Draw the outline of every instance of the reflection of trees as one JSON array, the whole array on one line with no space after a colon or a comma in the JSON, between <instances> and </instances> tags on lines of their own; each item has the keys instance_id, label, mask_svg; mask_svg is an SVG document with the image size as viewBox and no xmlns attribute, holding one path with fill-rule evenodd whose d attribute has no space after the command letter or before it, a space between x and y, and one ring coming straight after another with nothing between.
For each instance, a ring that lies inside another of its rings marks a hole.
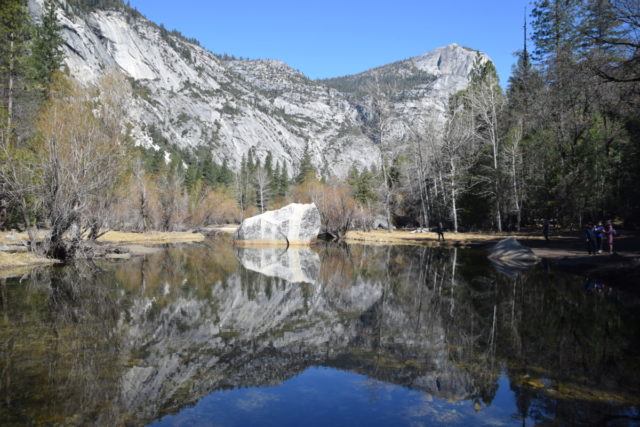
<instances>
[{"instance_id":1,"label":"reflection of trees","mask_svg":"<svg viewBox=\"0 0 640 427\"><path fill-rule=\"evenodd\" d=\"M102 270L60 267L35 274L25 285L0 283L3 315L1 368L4 397L0 411L16 422L46 420L69 424L79 412L82 421L98 420L97 424L141 423L175 411L214 390L244 386L276 384L314 364L356 371L378 381L403 385L444 399L493 402L501 369L509 376L519 415L542 420L555 417L575 423L585 419L583 414L601 415L608 406L573 402L560 394L562 382L609 385L611 390L638 385L634 366L625 365L623 354L637 347L637 337L623 327L638 318L627 319L614 299L585 293L577 279L536 270L512 278L495 273L481 252L421 247L321 246L313 250L321 257L318 283L294 284L241 267L228 243L212 240L203 247L172 248L113 267L103 263ZM555 386L559 394L544 393L535 382L541 377Z\"/></svg>"},{"instance_id":2,"label":"reflection of trees","mask_svg":"<svg viewBox=\"0 0 640 427\"><path fill-rule=\"evenodd\" d=\"M112 412L103 410L117 397L117 374L119 338L115 333L119 310L117 297L109 283L113 276L108 273L80 266L76 268L56 268L33 273L27 284L3 284L3 324L0 329L2 348L2 395L6 397L0 404L3 422L22 424L41 423L62 423L74 419L80 423L99 418L101 424L113 423Z\"/></svg>"}]
</instances>

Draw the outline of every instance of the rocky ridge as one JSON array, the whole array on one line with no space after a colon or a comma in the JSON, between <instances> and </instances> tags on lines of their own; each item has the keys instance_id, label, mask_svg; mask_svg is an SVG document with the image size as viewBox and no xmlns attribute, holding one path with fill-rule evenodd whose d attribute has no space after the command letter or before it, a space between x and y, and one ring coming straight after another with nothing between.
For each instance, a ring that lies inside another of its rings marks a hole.
<instances>
[{"instance_id":1,"label":"rocky ridge","mask_svg":"<svg viewBox=\"0 0 640 427\"><path fill-rule=\"evenodd\" d=\"M382 103L385 110L383 139L392 138L395 142L424 134L441 125L449 96L465 87L478 52L452 44L414 58L377 68L354 76L318 81L311 80L282 62L273 60L242 60L219 56L125 8L82 12L62 0L59 15L65 41L66 65L73 76L85 82L92 82L113 69L124 73L132 82L135 98L131 118L136 124L134 136L138 144L163 150L151 137L151 128L156 129L172 144L183 149L199 146L209 147L216 162L227 161L230 166L238 166L242 156L253 148L256 157L264 159L269 151L274 158L286 163L290 171L297 169L306 142L316 165L323 173L345 175L351 165L362 167L379 163L379 138L372 134L371 128ZM367 85L374 75L383 75L382 81L391 84L374 94ZM43 0L30 0L30 9L35 17L41 14ZM489 59L480 53L483 62Z\"/></svg>"}]
</instances>

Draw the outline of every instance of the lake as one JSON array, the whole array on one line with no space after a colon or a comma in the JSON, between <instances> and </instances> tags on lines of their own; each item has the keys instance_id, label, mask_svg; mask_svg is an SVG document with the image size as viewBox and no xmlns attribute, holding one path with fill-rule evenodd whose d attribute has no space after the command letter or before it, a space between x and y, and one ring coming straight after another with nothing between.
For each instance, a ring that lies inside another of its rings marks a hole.
<instances>
[{"instance_id":1,"label":"lake","mask_svg":"<svg viewBox=\"0 0 640 427\"><path fill-rule=\"evenodd\" d=\"M220 238L196 245L167 247L154 254L125 261L105 261L39 269L24 277L0 280L0 424L5 425L266 426L513 425L555 424L640 425L640 304L636 295L625 294L614 285L556 271L543 263L523 272L492 265L482 250L401 246L320 245L312 249L241 249Z\"/></svg>"}]
</instances>

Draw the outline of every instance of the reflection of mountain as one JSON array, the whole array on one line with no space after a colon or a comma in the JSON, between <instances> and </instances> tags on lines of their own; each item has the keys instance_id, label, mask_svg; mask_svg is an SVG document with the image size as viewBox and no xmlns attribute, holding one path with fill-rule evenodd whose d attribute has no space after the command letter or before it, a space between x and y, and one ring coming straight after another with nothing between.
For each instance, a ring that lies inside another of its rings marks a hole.
<instances>
[{"instance_id":1,"label":"reflection of mountain","mask_svg":"<svg viewBox=\"0 0 640 427\"><path fill-rule=\"evenodd\" d=\"M211 300L196 300L177 295L157 312L150 311L159 301L150 295L136 301L129 312L131 328L126 339L133 349L146 349L143 363L129 369L124 376L122 392L130 414L147 410L143 418L147 420L188 403L215 389L252 386L278 383L311 365L323 365L352 370L386 381L407 386L444 398L458 400L472 397L476 392L470 376L450 363L444 328L436 311L431 310L434 296L428 289L420 290L409 277L398 277L393 293L384 284L389 278L384 274L375 274L369 278L353 275L349 284L332 285L321 281L313 284L297 284L245 270L239 270L229 275L223 283L212 284ZM282 251L251 250L240 255L243 265L272 273L269 267ZM323 252L323 263L353 262L344 251ZM174 396L186 389L190 391L178 399ZM418 269L404 273L411 277ZM322 272L326 280L328 272Z\"/></svg>"},{"instance_id":2,"label":"reflection of mountain","mask_svg":"<svg viewBox=\"0 0 640 427\"><path fill-rule=\"evenodd\" d=\"M320 260L317 254L306 248L289 248L285 250L282 248L248 248L236 247L236 253L244 268L255 271L264 275L282 279L288 282L297 283L314 283L317 279L320 267Z\"/></svg>"},{"instance_id":3,"label":"reflection of mountain","mask_svg":"<svg viewBox=\"0 0 640 427\"><path fill-rule=\"evenodd\" d=\"M509 284L459 251L423 248L324 247L312 259L321 260L310 283L296 283L238 266L232 247L221 243L205 251L198 247L170 250L118 266L114 273L83 277L74 272L34 278L16 301L33 301L44 314L23 317L33 319L27 343L21 332L20 322L2 332L2 342L17 342L21 345L3 347L3 360L12 359L12 365L0 365L14 380L27 375L44 385L37 395L54 402L46 407L58 408L57 423L140 424L174 412L213 391L228 388L278 384L310 366L323 365L357 372L376 379L405 386L446 400L479 399L489 405L494 397L500 366L515 357L537 366L557 366L569 375L584 374L576 360L593 360L584 342L598 342L598 332L590 331L589 341L574 326L583 324L586 317L597 320L612 314L585 300L572 314L565 304L554 303L563 308L565 329L549 327L548 337L536 337L534 332L554 311L553 299L566 300L565 284L548 293L541 281L526 283L523 275ZM29 360L30 343L62 340L58 346L48 345L41 372ZM0 402L0 415L12 414L14 422L43 421L48 413L18 414L13 406ZM564 362L553 348L539 351L550 342L563 343ZM527 374L526 364L513 365L514 378ZM271 259L271 255L250 253L251 260ZM594 365L587 364L591 376L600 372ZM21 399L34 399L29 388ZM24 348L24 365L16 348ZM74 414L77 407L87 408L81 415ZM604 373L617 377L609 367ZM604 351L615 352L613 343Z\"/></svg>"}]
</instances>

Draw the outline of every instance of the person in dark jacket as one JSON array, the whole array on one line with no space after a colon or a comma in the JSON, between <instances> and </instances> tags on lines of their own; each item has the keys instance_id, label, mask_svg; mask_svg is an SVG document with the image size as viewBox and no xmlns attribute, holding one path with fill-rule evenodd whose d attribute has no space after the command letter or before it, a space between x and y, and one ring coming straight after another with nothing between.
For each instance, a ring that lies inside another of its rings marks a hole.
<instances>
[{"instance_id":1,"label":"person in dark jacket","mask_svg":"<svg viewBox=\"0 0 640 427\"><path fill-rule=\"evenodd\" d=\"M597 251L596 246L596 233L592 223L588 223L584 231L584 237L587 245L588 255L596 255Z\"/></svg>"},{"instance_id":2,"label":"person in dark jacket","mask_svg":"<svg viewBox=\"0 0 640 427\"><path fill-rule=\"evenodd\" d=\"M436 228L436 232L438 236L438 240L439 242L441 238L443 242L445 240L444 237L444 229L442 223L443 222L439 222L437 227Z\"/></svg>"},{"instance_id":3,"label":"person in dark jacket","mask_svg":"<svg viewBox=\"0 0 640 427\"><path fill-rule=\"evenodd\" d=\"M596 240L596 247L598 252L596 253L602 253L604 236L605 229L602 221L598 221L597 225L594 227L594 231Z\"/></svg>"},{"instance_id":4,"label":"person in dark jacket","mask_svg":"<svg viewBox=\"0 0 640 427\"><path fill-rule=\"evenodd\" d=\"M550 223L548 219L545 219L543 222L543 234L546 241L549 241L549 235Z\"/></svg>"}]
</instances>

